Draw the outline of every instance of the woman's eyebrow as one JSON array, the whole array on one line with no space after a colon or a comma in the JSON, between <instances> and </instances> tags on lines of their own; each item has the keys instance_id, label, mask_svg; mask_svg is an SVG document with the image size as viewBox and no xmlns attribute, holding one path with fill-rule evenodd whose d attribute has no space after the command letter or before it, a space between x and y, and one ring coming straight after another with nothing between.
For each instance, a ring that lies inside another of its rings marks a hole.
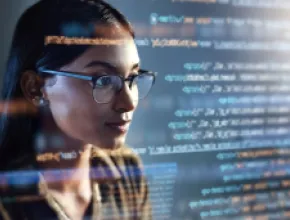
<instances>
[{"instance_id":1,"label":"woman's eyebrow","mask_svg":"<svg viewBox=\"0 0 290 220\"><path fill-rule=\"evenodd\" d=\"M99 61L95 60L90 62L83 68L87 68L95 66L102 66L107 68L113 71L118 72L118 67L110 63L103 61ZM133 64L131 71L132 70L139 69L140 67L140 63L137 63Z\"/></svg>"},{"instance_id":2,"label":"woman's eyebrow","mask_svg":"<svg viewBox=\"0 0 290 220\"><path fill-rule=\"evenodd\" d=\"M113 71L117 71L118 68L110 63L103 61L98 61L97 60L89 62L87 65L86 64L84 68L87 68L95 66L102 66L112 70Z\"/></svg>"}]
</instances>

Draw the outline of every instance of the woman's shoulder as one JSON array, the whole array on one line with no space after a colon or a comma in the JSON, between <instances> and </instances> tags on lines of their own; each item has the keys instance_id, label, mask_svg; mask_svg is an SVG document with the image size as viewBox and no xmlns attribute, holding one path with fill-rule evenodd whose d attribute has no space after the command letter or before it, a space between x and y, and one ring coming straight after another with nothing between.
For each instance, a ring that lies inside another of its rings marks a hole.
<instances>
[{"instance_id":1,"label":"woman's shoulder","mask_svg":"<svg viewBox=\"0 0 290 220\"><path fill-rule=\"evenodd\" d=\"M44 210L39 206L43 206L44 202L44 197L39 194L38 185L38 173L34 167L30 166L22 166L18 169L6 173L5 178L2 177L2 186L6 187L0 187L0 220L5 219L23 219L30 211L35 209L37 211ZM42 212L32 212L35 213L42 214Z\"/></svg>"}]
</instances>

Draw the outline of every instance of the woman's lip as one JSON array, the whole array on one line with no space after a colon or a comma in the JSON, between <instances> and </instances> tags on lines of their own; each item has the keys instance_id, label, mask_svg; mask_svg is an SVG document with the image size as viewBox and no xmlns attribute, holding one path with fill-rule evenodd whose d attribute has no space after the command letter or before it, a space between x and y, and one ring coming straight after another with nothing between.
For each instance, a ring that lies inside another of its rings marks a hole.
<instances>
[{"instance_id":1,"label":"woman's lip","mask_svg":"<svg viewBox=\"0 0 290 220\"><path fill-rule=\"evenodd\" d=\"M129 122L121 122L115 123L115 122L113 123L106 123L106 125L114 130L122 133L126 133L128 130L129 126Z\"/></svg>"},{"instance_id":2,"label":"woman's lip","mask_svg":"<svg viewBox=\"0 0 290 220\"><path fill-rule=\"evenodd\" d=\"M130 123L130 121L118 121L114 122L109 122L105 123L106 125L121 126L126 125Z\"/></svg>"},{"instance_id":3,"label":"woman's lip","mask_svg":"<svg viewBox=\"0 0 290 220\"><path fill-rule=\"evenodd\" d=\"M128 124L128 122L121 122L117 123L107 123L105 124L109 125L122 126Z\"/></svg>"}]
</instances>

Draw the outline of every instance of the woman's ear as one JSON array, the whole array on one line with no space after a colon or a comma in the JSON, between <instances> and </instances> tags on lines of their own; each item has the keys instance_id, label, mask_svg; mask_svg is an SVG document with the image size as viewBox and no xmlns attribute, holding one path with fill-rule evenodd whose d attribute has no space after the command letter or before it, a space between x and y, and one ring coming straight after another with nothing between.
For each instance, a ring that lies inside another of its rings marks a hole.
<instances>
[{"instance_id":1,"label":"woman's ear","mask_svg":"<svg viewBox=\"0 0 290 220\"><path fill-rule=\"evenodd\" d=\"M37 75L35 71L29 70L28 70L24 72L23 73L20 80L20 84L24 97L30 102L35 105L37 105L36 101L40 100L43 96L42 92L42 88L44 85L44 79Z\"/></svg>"}]
</instances>

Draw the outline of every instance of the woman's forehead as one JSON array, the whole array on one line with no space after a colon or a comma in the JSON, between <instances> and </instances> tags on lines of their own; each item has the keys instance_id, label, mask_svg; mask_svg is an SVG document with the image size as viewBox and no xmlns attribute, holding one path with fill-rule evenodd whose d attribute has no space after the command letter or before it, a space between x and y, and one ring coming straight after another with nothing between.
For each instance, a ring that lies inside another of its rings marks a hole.
<instances>
[{"instance_id":1,"label":"woman's forehead","mask_svg":"<svg viewBox=\"0 0 290 220\"><path fill-rule=\"evenodd\" d=\"M103 65L97 65L103 63L107 63L123 71L127 71L140 62L138 53L137 48L134 42L133 37L132 40L127 40L123 45L97 46L93 46L89 48L72 62L65 66L81 71L81 70L105 66ZM93 63L95 65L89 65Z\"/></svg>"}]
</instances>

